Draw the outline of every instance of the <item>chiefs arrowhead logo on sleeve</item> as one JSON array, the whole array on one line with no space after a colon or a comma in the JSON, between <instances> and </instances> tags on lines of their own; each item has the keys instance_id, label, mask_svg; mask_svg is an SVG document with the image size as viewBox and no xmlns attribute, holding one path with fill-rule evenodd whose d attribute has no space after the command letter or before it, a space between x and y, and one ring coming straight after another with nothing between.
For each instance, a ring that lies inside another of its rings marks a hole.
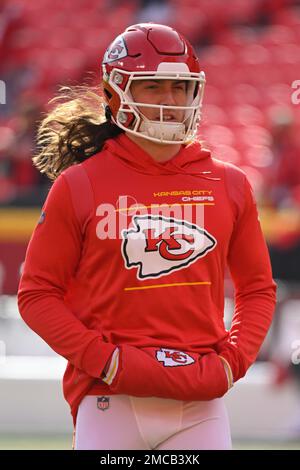
<instances>
[{"instance_id":1,"label":"chiefs arrowhead logo on sleeve","mask_svg":"<svg viewBox=\"0 0 300 470\"><path fill-rule=\"evenodd\" d=\"M122 230L122 255L125 261L126 269L137 268L137 278L141 280L148 278L156 278L166 275L175 270L179 270L187 267L202 257L215 248L217 242L215 238L205 230L192 223L182 220L155 215L142 215L133 217L134 228Z\"/></svg>"}]
</instances>

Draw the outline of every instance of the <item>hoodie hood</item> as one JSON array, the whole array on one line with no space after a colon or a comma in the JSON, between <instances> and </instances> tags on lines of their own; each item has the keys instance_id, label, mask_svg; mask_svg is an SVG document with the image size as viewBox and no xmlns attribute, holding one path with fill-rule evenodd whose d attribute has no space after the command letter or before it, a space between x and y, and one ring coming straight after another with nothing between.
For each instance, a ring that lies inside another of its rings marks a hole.
<instances>
[{"instance_id":1,"label":"hoodie hood","mask_svg":"<svg viewBox=\"0 0 300 470\"><path fill-rule=\"evenodd\" d=\"M211 175L211 171L202 171L195 169L195 162L204 161L208 162L211 158L211 151L202 148L200 143L196 141L188 145L183 145L180 150L173 158L166 162L162 163L155 161L152 157L133 141L124 133L113 139L106 140L103 150L107 150L114 155L122 160L125 165L129 166L136 171L141 173L155 175L167 175L182 174L199 177L211 180L220 180L220 178L216 178Z\"/></svg>"}]
</instances>

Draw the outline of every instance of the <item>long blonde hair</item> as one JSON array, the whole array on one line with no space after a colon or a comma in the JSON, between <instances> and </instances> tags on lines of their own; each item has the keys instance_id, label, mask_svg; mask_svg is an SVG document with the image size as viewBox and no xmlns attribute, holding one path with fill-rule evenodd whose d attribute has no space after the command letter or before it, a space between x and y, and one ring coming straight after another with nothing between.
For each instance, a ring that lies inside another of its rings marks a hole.
<instances>
[{"instance_id":1,"label":"long blonde hair","mask_svg":"<svg viewBox=\"0 0 300 470\"><path fill-rule=\"evenodd\" d=\"M49 101L49 105L55 104L55 106L40 122L37 133L37 153L33 157L33 163L40 172L46 174L51 180L55 180L63 170L74 164L81 162L102 150L105 140L115 137L123 131L111 121L109 112L105 112L103 105L103 97L100 89L94 86L80 85L82 86L60 86L58 95Z\"/></svg>"}]
</instances>

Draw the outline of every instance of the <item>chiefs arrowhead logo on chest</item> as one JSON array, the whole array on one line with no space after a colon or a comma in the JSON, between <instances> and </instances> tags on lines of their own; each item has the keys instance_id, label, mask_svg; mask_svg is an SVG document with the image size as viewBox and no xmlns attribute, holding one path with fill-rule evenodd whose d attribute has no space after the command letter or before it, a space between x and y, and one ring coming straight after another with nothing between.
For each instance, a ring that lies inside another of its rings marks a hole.
<instances>
[{"instance_id":1,"label":"chiefs arrowhead logo on chest","mask_svg":"<svg viewBox=\"0 0 300 470\"><path fill-rule=\"evenodd\" d=\"M127 269L137 268L137 278L141 280L148 278L155 278L167 275L173 271L185 268L199 259L215 248L217 242L215 238L205 230L196 225L186 221L157 215L137 215L132 218L134 228L122 230L122 255Z\"/></svg>"}]
</instances>

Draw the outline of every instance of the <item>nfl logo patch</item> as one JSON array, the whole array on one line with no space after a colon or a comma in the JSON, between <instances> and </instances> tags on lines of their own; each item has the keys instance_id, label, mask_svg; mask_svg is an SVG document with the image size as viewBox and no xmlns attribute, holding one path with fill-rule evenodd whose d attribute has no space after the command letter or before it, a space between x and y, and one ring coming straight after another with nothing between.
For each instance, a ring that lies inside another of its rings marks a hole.
<instances>
[{"instance_id":1,"label":"nfl logo patch","mask_svg":"<svg viewBox=\"0 0 300 470\"><path fill-rule=\"evenodd\" d=\"M97 398L97 408L103 411L107 410L109 407L109 397L102 396Z\"/></svg>"}]
</instances>

